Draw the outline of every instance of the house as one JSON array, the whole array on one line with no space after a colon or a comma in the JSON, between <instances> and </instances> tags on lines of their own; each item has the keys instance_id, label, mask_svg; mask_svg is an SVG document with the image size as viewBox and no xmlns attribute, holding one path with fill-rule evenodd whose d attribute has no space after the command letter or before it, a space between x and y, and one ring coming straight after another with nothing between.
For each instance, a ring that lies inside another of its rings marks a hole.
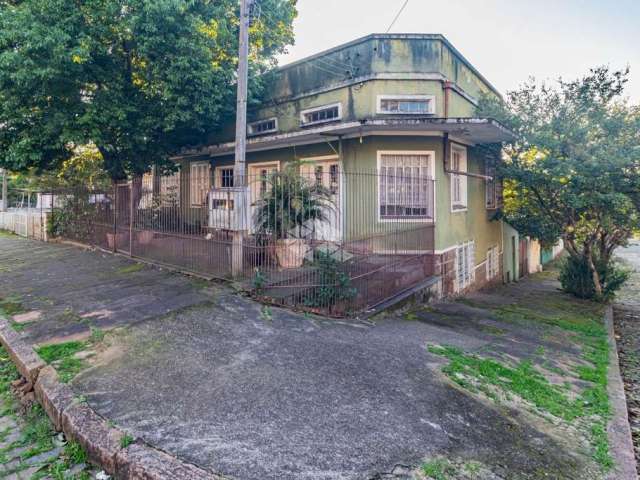
<instances>
[{"instance_id":1,"label":"house","mask_svg":"<svg viewBox=\"0 0 640 480\"><path fill-rule=\"evenodd\" d=\"M234 248L240 263L239 272L257 292L275 302L339 313L374 308L425 288L438 295L454 295L502 279L512 260L504 256L504 224L494 218L501 203L501 186L494 176L502 142L512 139L512 134L494 119L476 117L477 100L484 95L501 95L441 34L373 34L279 68L265 76L267 96L262 105L248 112L247 170L248 200L239 197L238 179L234 177L234 125L228 125L201 146L184 152L175 160L182 166L179 173L157 180L146 178L147 190L159 190L163 199L170 195L183 213L207 231L207 241L224 247L224 255L214 255L209 265L223 276L232 275ZM271 181L292 164L307 182L323 186L332 205L321 220L313 220L306 227L304 247L294 269L284 267L268 237L260 236L255 222L264 198L274 188ZM234 234L239 206L249 220L239 241ZM320 255L326 262L316 263Z\"/></svg>"}]
</instances>

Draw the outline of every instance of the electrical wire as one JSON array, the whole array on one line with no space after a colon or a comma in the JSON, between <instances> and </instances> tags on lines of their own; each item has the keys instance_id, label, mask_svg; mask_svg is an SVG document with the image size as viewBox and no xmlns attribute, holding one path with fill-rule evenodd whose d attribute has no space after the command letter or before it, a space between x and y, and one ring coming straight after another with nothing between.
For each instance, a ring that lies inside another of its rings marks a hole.
<instances>
[{"instance_id":1,"label":"electrical wire","mask_svg":"<svg viewBox=\"0 0 640 480\"><path fill-rule=\"evenodd\" d=\"M398 19L405 9L409 2L409 0L405 0L404 4L402 6L397 14L389 26L385 33L389 33L389 32L395 24Z\"/></svg>"}]
</instances>

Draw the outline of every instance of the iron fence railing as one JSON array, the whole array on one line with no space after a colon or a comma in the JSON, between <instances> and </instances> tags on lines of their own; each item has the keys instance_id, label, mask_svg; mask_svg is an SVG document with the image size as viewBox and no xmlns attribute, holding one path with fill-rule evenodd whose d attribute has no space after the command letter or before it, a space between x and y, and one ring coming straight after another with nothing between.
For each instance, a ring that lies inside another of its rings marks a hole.
<instances>
[{"instance_id":1,"label":"iron fence railing","mask_svg":"<svg viewBox=\"0 0 640 480\"><path fill-rule=\"evenodd\" d=\"M246 177L244 189L227 178L225 187L218 184L210 190L198 192L181 182L167 183L169 187L161 188L162 182L150 181L121 183L101 192L82 188L41 193L41 200L50 207L49 232L54 235L214 278L233 279L262 301L337 316L342 316L372 308L434 276L435 184L432 179L407 172L349 173L330 167L300 170L268 171Z\"/></svg>"}]
</instances>

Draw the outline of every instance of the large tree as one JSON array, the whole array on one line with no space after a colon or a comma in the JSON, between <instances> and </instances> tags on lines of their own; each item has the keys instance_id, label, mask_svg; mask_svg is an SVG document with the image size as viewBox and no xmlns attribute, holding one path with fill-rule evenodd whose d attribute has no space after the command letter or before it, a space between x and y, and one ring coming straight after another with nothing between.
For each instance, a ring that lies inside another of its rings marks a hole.
<instances>
[{"instance_id":1,"label":"large tree","mask_svg":"<svg viewBox=\"0 0 640 480\"><path fill-rule=\"evenodd\" d=\"M113 179L142 175L153 165L170 165L168 158L183 146L198 143L233 111L240 3L236 0L34 0L0 1L0 166L16 171L56 169L82 145L95 145L104 159L104 166ZM250 82L253 99L260 95L259 74L272 65L274 57L293 41L292 22L296 15L295 0L257 0L260 12L251 25L251 73L255 80Z\"/></svg>"},{"instance_id":2,"label":"large tree","mask_svg":"<svg viewBox=\"0 0 640 480\"><path fill-rule=\"evenodd\" d=\"M482 114L496 117L506 123L515 132L517 139L505 148L506 160L501 172L506 179L505 212L507 218L520 232L538 239L549 246L562 238L570 257L565 278L566 282L579 281L580 271L585 271L590 284L576 289L583 294L593 292L593 297L604 298L621 278L612 267L612 256L616 247L623 245L640 226L640 107L631 105L623 96L624 86L628 79L628 71L612 71L605 66L592 70L582 78L572 81L559 80L555 85L539 84L532 80L519 89L508 94L505 103L485 98L479 107Z\"/></svg>"}]
</instances>

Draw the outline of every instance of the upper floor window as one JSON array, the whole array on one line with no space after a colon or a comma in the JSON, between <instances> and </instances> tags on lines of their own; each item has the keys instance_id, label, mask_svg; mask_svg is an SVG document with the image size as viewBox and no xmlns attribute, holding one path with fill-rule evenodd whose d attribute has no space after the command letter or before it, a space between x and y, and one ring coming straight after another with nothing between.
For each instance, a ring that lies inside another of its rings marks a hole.
<instances>
[{"instance_id":1,"label":"upper floor window","mask_svg":"<svg viewBox=\"0 0 640 480\"><path fill-rule=\"evenodd\" d=\"M379 95L377 108L378 114L390 114L419 115L419 114L430 115L435 114L435 97L431 95Z\"/></svg>"},{"instance_id":2,"label":"upper floor window","mask_svg":"<svg viewBox=\"0 0 640 480\"><path fill-rule=\"evenodd\" d=\"M259 135L267 133L277 132L278 128L277 118L274 117L269 119L253 122L248 125L248 131L249 135Z\"/></svg>"},{"instance_id":3,"label":"upper floor window","mask_svg":"<svg viewBox=\"0 0 640 480\"><path fill-rule=\"evenodd\" d=\"M467 172L467 153L464 147L453 146L451 150L451 172L460 172L460 174L454 173L450 173L451 183L451 205L452 211L461 211L467 209L467 176L463 174Z\"/></svg>"},{"instance_id":4,"label":"upper floor window","mask_svg":"<svg viewBox=\"0 0 640 480\"><path fill-rule=\"evenodd\" d=\"M305 110L301 111L301 123L303 126L316 124L339 120L342 118L342 107L340 103L329 105Z\"/></svg>"}]
</instances>

